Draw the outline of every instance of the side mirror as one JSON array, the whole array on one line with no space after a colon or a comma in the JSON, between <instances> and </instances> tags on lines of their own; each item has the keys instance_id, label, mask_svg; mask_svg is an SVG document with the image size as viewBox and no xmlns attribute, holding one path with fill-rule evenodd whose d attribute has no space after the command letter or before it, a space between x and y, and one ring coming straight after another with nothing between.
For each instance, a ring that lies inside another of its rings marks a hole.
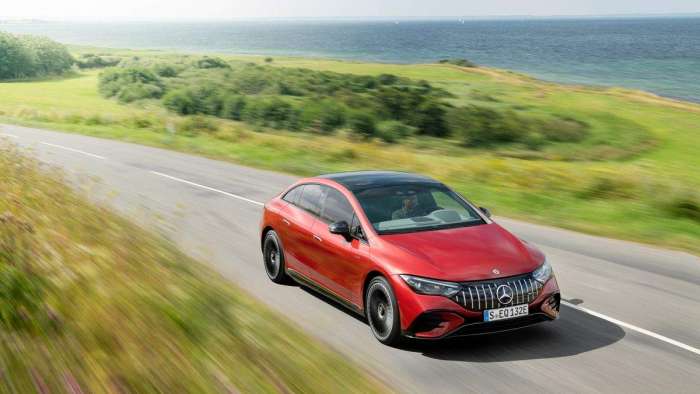
<instances>
[{"instance_id":1,"label":"side mirror","mask_svg":"<svg viewBox=\"0 0 700 394\"><path fill-rule=\"evenodd\" d=\"M344 236L346 240L351 239L350 228L349 224L345 221L340 221L338 222L334 222L329 225L328 229L330 233Z\"/></svg>"},{"instance_id":2,"label":"side mirror","mask_svg":"<svg viewBox=\"0 0 700 394\"><path fill-rule=\"evenodd\" d=\"M486 217L491 218L492 214L491 214L490 210L484 207L479 207L480 210Z\"/></svg>"}]
</instances>

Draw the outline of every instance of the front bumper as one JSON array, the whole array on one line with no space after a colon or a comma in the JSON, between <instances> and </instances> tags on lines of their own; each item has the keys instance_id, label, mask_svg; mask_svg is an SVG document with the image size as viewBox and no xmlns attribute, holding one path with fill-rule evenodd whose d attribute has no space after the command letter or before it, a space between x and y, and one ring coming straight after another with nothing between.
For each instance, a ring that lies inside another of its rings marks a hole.
<instances>
[{"instance_id":1,"label":"front bumper","mask_svg":"<svg viewBox=\"0 0 700 394\"><path fill-rule=\"evenodd\" d=\"M560 293L556 279L552 277L544 285L535 299L528 303L529 315L511 319L488 322L483 322L483 312L470 310L451 299L439 296L428 296L416 294L399 278L392 283L397 294L403 335L407 337L421 339L435 339L491 333L512 330L551 320L558 318L560 301Z\"/></svg>"}]
</instances>

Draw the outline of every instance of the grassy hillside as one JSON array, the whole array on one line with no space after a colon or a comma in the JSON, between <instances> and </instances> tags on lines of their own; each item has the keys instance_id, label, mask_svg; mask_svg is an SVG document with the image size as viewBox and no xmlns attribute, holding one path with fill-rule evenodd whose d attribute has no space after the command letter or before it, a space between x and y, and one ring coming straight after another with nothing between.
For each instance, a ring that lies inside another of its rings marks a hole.
<instances>
[{"instance_id":1,"label":"grassy hillside","mask_svg":"<svg viewBox=\"0 0 700 394\"><path fill-rule=\"evenodd\" d=\"M317 343L198 263L188 258L163 239L141 229L105 209L92 205L66 185L60 173L48 171L0 141L0 339L1 392L330 392L339 388L360 393L382 391L382 386L329 349Z\"/></svg>"},{"instance_id":2,"label":"grassy hillside","mask_svg":"<svg viewBox=\"0 0 700 394\"><path fill-rule=\"evenodd\" d=\"M277 58L267 64L263 57L224 57L233 64L251 62L273 67L299 68L362 75L390 74L418 81L422 79L452 95L444 100L454 107L473 105L501 111L511 111L527 118L561 117L584 121L588 128L585 140L550 144L534 150L520 143L470 148L453 139L416 135L401 138L399 143L387 143L377 139L363 139L343 127L331 134L278 130L264 126L209 117L183 117L167 111L158 100L142 100L126 105L100 96L97 88L99 71L87 71L72 79L0 84L0 120L49 127L148 144L301 175L352 169L382 168L423 172L446 182L477 203L494 209L495 213L597 234L635 240L700 252L700 171L700 106L660 98L643 92L561 85L543 82L512 72L483 68L464 68L446 64L424 65L373 64L313 59ZM142 62L195 61L198 57L153 51L82 50Z\"/></svg>"}]
</instances>

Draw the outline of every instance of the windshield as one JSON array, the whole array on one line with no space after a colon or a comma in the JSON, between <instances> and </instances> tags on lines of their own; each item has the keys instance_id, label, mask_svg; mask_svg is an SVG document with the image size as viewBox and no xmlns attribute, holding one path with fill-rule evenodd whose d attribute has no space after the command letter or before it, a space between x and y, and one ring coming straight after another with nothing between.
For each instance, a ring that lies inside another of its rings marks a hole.
<instances>
[{"instance_id":1,"label":"windshield","mask_svg":"<svg viewBox=\"0 0 700 394\"><path fill-rule=\"evenodd\" d=\"M366 189L355 193L355 195L372 225L379 234L384 234L421 231L466 226L485 223L480 216L456 194L444 186L437 184L404 184Z\"/></svg>"}]
</instances>

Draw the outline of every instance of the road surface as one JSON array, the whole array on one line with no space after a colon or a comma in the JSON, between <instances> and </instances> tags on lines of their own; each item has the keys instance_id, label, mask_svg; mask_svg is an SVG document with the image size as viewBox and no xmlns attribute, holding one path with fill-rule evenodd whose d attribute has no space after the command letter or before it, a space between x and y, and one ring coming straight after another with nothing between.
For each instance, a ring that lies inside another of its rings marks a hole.
<instances>
[{"instance_id":1,"label":"road surface","mask_svg":"<svg viewBox=\"0 0 700 394\"><path fill-rule=\"evenodd\" d=\"M0 124L0 137L31 149L43 162L63 168L77 183L89 188L92 199L113 206L144 224L160 228L185 251L210 263L216 270L312 334L360 364L400 392L570 392L700 392L700 259L692 255L500 218L496 220L522 238L535 243L549 256L567 304L563 306L560 320L514 332L398 349L383 346L374 339L365 323L321 297L298 287L273 285L264 274L259 248L258 229L262 203L296 179L290 176L149 147L70 134Z\"/></svg>"}]
</instances>

